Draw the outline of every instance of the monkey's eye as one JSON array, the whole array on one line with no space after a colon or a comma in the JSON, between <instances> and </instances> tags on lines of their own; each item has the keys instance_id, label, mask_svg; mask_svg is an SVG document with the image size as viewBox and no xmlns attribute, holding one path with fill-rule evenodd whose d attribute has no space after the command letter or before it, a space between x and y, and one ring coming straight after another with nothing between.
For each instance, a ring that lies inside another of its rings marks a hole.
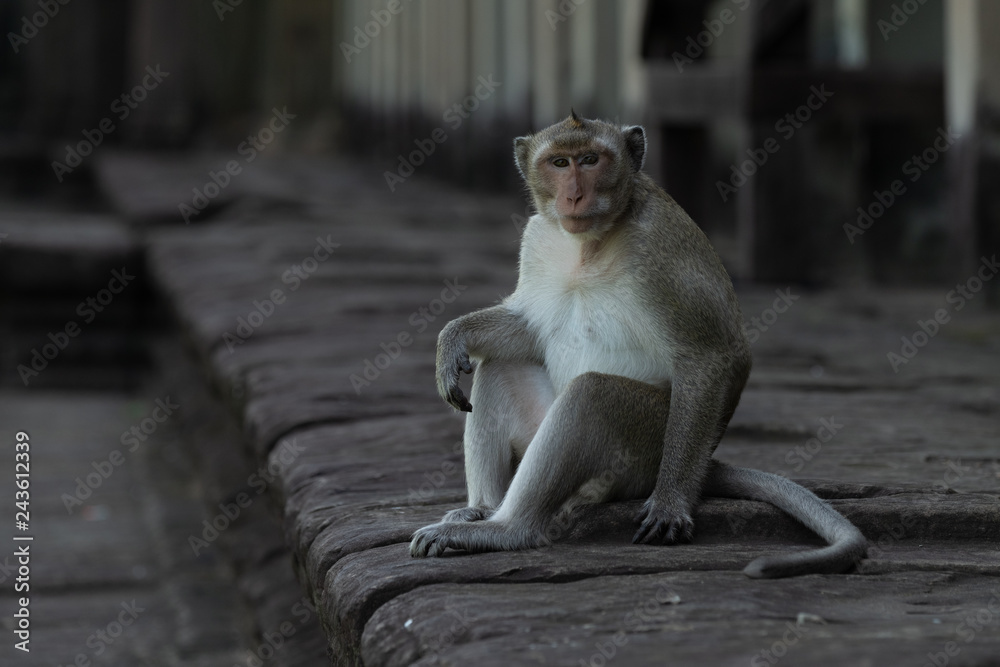
<instances>
[{"instance_id":1,"label":"monkey's eye","mask_svg":"<svg viewBox=\"0 0 1000 667\"><path fill-rule=\"evenodd\" d=\"M555 167L562 168L569 166L569 160L564 157L557 157L552 160L552 163Z\"/></svg>"},{"instance_id":2,"label":"monkey's eye","mask_svg":"<svg viewBox=\"0 0 1000 667\"><path fill-rule=\"evenodd\" d=\"M584 156L581 160L581 164L586 165L592 165L598 163L598 156L594 154L589 154Z\"/></svg>"}]
</instances>

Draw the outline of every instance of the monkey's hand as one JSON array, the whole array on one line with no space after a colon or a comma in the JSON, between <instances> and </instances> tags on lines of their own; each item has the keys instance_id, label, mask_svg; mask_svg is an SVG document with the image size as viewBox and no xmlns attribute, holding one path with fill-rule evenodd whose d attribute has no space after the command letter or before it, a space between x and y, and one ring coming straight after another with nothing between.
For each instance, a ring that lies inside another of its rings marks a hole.
<instances>
[{"instance_id":1,"label":"monkey's hand","mask_svg":"<svg viewBox=\"0 0 1000 667\"><path fill-rule=\"evenodd\" d=\"M460 331L456 320L448 324L442 331L438 339L436 363L436 377L438 393L448 404L460 411L471 412L472 406L459 385L460 372L469 373L473 370L464 338Z\"/></svg>"},{"instance_id":2,"label":"monkey's hand","mask_svg":"<svg viewBox=\"0 0 1000 667\"><path fill-rule=\"evenodd\" d=\"M694 524L689 510L681 507L679 503L666 502L655 493L645 502L636 518L636 522L641 524L633 539L633 543L654 544L658 543L671 544L690 542L693 537Z\"/></svg>"}]
</instances>

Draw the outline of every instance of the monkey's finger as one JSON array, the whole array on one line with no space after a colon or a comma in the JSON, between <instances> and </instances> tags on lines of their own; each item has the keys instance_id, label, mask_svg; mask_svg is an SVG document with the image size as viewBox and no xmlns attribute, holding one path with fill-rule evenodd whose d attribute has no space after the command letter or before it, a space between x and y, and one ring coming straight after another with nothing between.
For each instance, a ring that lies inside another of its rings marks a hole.
<instances>
[{"instance_id":1,"label":"monkey's finger","mask_svg":"<svg viewBox=\"0 0 1000 667\"><path fill-rule=\"evenodd\" d=\"M423 528L414 533L410 548L411 556L424 558L429 557L438 557L442 555L449 545L447 534L441 524L435 524Z\"/></svg>"},{"instance_id":2,"label":"monkey's finger","mask_svg":"<svg viewBox=\"0 0 1000 667\"><path fill-rule=\"evenodd\" d=\"M641 524L633 537L633 543L643 543L648 541L651 532L654 528L656 521L653 515L648 509L645 508L641 513Z\"/></svg>"},{"instance_id":3,"label":"monkey's finger","mask_svg":"<svg viewBox=\"0 0 1000 667\"><path fill-rule=\"evenodd\" d=\"M647 500L633 518L633 523L645 524L651 515L652 511L651 501Z\"/></svg>"},{"instance_id":4,"label":"monkey's finger","mask_svg":"<svg viewBox=\"0 0 1000 667\"><path fill-rule=\"evenodd\" d=\"M443 400L454 408L461 411L470 412L472 407L459 386L459 374L457 369L449 380L439 376L437 386L439 395Z\"/></svg>"},{"instance_id":5,"label":"monkey's finger","mask_svg":"<svg viewBox=\"0 0 1000 667\"><path fill-rule=\"evenodd\" d=\"M418 558L427 556L426 555L422 548L421 538L415 536L412 540L410 546L410 551L411 557Z\"/></svg>"},{"instance_id":6,"label":"monkey's finger","mask_svg":"<svg viewBox=\"0 0 1000 667\"><path fill-rule=\"evenodd\" d=\"M643 523L649 513L648 503L644 503L644 504L636 514L633 519L633 523Z\"/></svg>"},{"instance_id":7,"label":"monkey's finger","mask_svg":"<svg viewBox=\"0 0 1000 667\"><path fill-rule=\"evenodd\" d=\"M668 526L661 510L657 508L651 497L643 505L636 517L636 521L641 521L641 525L633 537L633 543L660 543L668 530Z\"/></svg>"},{"instance_id":8,"label":"monkey's finger","mask_svg":"<svg viewBox=\"0 0 1000 667\"><path fill-rule=\"evenodd\" d=\"M668 529L663 541L668 544L689 543L693 538L693 522L687 517L677 517L669 522Z\"/></svg>"},{"instance_id":9,"label":"monkey's finger","mask_svg":"<svg viewBox=\"0 0 1000 667\"><path fill-rule=\"evenodd\" d=\"M456 384L452 388L449 393L449 398L448 402L457 409L464 412L471 412L473 407L462 391Z\"/></svg>"},{"instance_id":10,"label":"monkey's finger","mask_svg":"<svg viewBox=\"0 0 1000 667\"><path fill-rule=\"evenodd\" d=\"M470 360L468 354L462 354L458 361L460 369L466 374L470 374L474 371Z\"/></svg>"},{"instance_id":11,"label":"monkey's finger","mask_svg":"<svg viewBox=\"0 0 1000 667\"><path fill-rule=\"evenodd\" d=\"M420 558L426 558L428 555L428 551L432 543L428 538L424 529L422 529L414 534L410 547L411 557Z\"/></svg>"},{"instance_id":12,"label":"monkey's finger","mask_svg":"<svg viewBox=\"0 0 1000 667\"><path fill-rule=\"evenodd\" d=\"M693 538L694 524L692 518L686 513L679 513L675 516L668 512L660 511L653 507L644 506L639 515L645 517L640 528L633 539L633 543L662 544L676 544L690 542Z\"/></svg>"},{"instance_id":13,"label":"monkey's finger","mask_svg":"<svg viewBox=\"0 0 1000 667\"><path fill-rule=\"evenodd\" d=\"M648 544L660 542L667 530L666 524L662 519L658 519L651 515L647 517L636 533L633 538L633 543L643 543Z\"/></svg>"}]
</instances>

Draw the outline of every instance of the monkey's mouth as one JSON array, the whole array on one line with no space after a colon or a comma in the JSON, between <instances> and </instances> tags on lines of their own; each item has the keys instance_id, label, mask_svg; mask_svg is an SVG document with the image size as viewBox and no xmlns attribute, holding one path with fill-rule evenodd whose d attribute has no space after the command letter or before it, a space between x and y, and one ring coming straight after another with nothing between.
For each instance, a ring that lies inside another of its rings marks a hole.
<instances>
[{"instance_id":1,"label":"monkey's mouth","mask_svg":"<svg viewBox=\"0 0 1000 667\"><path fill-rule=\"evenodd\" d=\"M596 220L596 216L560 216L560 223L564 230L571 234L581 234L589 231L594 227Z\"/></svg>"}]
</instances>

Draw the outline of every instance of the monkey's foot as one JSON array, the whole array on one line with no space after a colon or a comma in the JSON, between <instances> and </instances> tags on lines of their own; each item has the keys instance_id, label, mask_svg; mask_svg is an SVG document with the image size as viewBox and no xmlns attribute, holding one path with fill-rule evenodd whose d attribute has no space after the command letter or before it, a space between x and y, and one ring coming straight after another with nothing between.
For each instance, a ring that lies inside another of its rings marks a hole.
<instances>
[{"instance_id":1,"label":"monkey's foot","mask_svg":"<svg viewBox=\"0 0 1000 667\"><path fill-rule=\"evenodd\" d=\"M410 551L412 557L439 557L449 546L460 549L459 543L460 531L449 530L450 527L464 527L463 523L443 523L433 524L417 530L412 537Z\"/></svg>"},{"instance_id":2,"label":"monkey's foot","mask_svg":"<svg viewBox=\"0 0 1000 667\"><path fill-rule=\"evenodd\" d=\"M479 521L487 519L492 516L495 510L476 507L465 507L447 512L440 523L461 523Z\"/></svg>"},{"instance_id":3,"label":"monkey's foot","mask_svg":"<svg viewBox=\"0 0 1000 667\"><path fill-rule=\"evenodd\" d=\"M410 547L411 557L439 557L448 548L476 552L508 551L532 548L541 545L544 536L526 529L513 529L506 523L491 521L476 521L467 523L450 522L433 524L417 530L413 535Z\"/></svg>"},{"instance_id":4,"label":"monkey's foot","mask_svg":"<svg viewBox=\"0 0 1000 667\"><path fill-rule=\"evenodd\" d=\"M693 520L687 511L673 509L650 497L643 505L635 520L641 524L633 539L633 543L656 544L654 543L673 544L690 542L693 537L694 525Z\"/></svg>"}]
</instances>

